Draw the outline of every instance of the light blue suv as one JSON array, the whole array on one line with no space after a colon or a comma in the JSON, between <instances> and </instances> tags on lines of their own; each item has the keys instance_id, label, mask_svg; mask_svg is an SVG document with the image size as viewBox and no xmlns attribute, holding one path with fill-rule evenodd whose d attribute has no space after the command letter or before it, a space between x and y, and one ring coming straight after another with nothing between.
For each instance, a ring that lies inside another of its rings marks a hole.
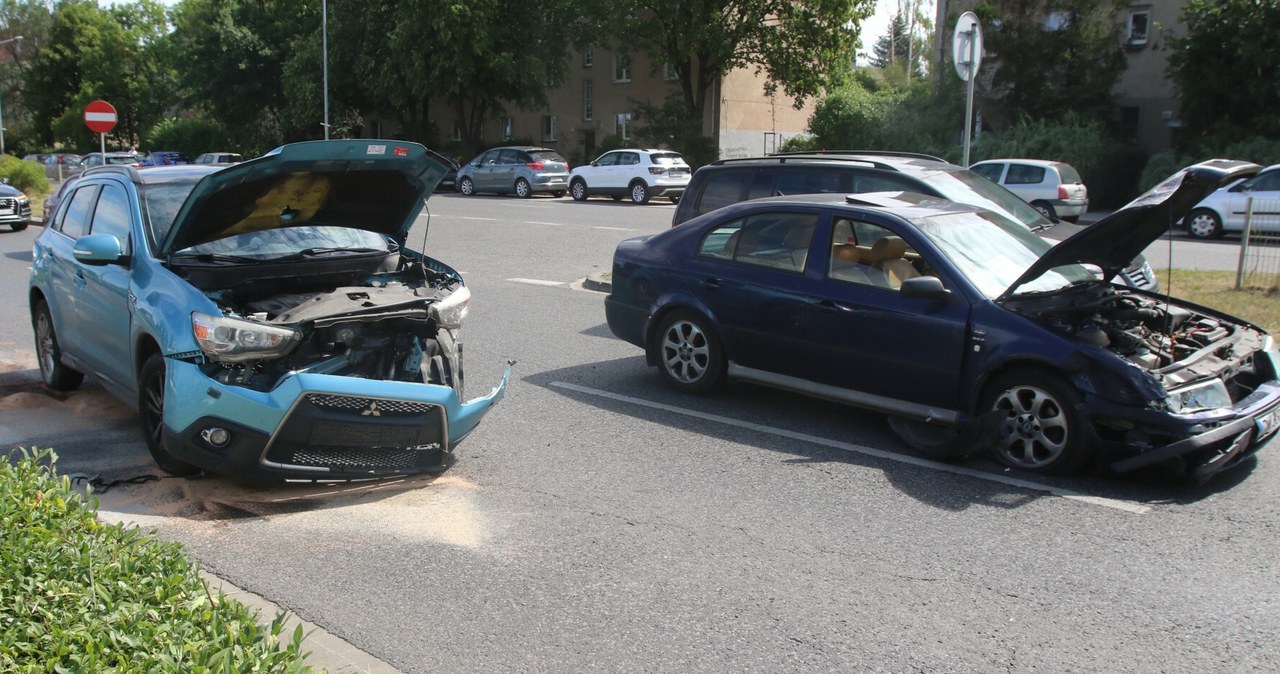
<instances>
[{"instance_id":1,"label":"light blue suv","mask_svg":"<svg viewBox=\"0 0 1280 674\"><path fill-rule=\"evenodd\" d=\"M406 234L449 163L418 144L392 141L321 141L287 145L259 159L231 166L104 167L86 171L61 203L34 245L29 301L42 380L54 390L74 389L87 373L140 412L148 448L162 470L181 475L205 470L255 480L279 478L348 479L444 470L452 449L502 396L511 370L489 394L463 402L460 328L471 296L460 275L444 263L403 247Z\"/></svg>"}]
</instances>

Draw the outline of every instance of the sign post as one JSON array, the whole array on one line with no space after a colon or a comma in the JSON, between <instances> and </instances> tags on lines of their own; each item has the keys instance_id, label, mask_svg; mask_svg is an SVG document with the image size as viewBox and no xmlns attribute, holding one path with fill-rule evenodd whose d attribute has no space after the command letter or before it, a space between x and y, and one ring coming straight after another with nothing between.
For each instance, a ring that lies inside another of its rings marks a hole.
<instances>
[{"instance_id":1,"label":"sign post","mask_svg":"<svg viewBox=\"0 0 1280 674\"><path fill-rule=\"evenodd\" d=\"M86 106L84 113L84 119L86 126L92 131L100 134L100 144L104 166L106 162L105 153L105 134L113 129L117 122L117 110L109 103L102 100L95 100Z\"/></svg>"},{"instance_id":2,"label":"sign post","mask_svg":"<svg viewBox=\"0 0 1280 674\"><path fill-rule=\"evenodd\" d=\"M972 128L974 90L977 71L980 67L983 50L981 26L977 16L972 12L965 12L958 18L953 35L953 60L957 73L963 81L967 81L966 113L963 137L963 166L969 166Z\"/></svg>"}]
</instances>

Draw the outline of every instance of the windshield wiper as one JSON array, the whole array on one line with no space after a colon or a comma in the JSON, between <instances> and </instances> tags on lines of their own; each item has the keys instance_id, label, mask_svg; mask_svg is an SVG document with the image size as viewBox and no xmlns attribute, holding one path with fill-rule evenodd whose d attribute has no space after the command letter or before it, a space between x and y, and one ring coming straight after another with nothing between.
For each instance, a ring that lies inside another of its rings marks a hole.
<instances>
[{"instance_id":1,"label":"windshield wiper","mask_svg":"<svg viewBox=\"0 0 1280 674\"><path fill-rule=\"evenodd\" d=\"M283 256L272 258L272 261L280 261L302 259L313 257L319 257L334 254L355 254L386 253L387 249L380 249L361 247L357 248L347 247L311 247Z\"/></svg>"},{"instance_id":2,"label":"windshield wiper","mask_svg":"<svg viewBox=\"0 0 1280 674\"><path fill-rule=\"evenodd\" d=\"M199 262L218 263L256 263L264 261L260 258L220 253L180 253L173 254L172 258L181 258L184 260L194 260Z\"/></svg>"}]
</instances>

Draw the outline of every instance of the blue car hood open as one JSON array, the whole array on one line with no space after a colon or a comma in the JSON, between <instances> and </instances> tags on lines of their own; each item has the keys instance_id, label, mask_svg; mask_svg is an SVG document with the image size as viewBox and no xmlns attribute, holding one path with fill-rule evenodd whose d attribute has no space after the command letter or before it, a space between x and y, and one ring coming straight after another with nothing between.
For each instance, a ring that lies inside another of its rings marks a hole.
<instances>
[{"instance_id":1,"label":"blue car hood open","mask_svg":"<svg viewBox=\"0 0 1280 674\"><path fill-rule=\"evenodd\" d=\"M1220 186L1241 176L1256 172L1261 168L1256 164L1243 161L1215 159L1186 167L1160 183L1119 210L1053 246L997 299L1002 300L1014 294L1018 288L1056 267L1071 264L1090 264L1101 268L1104 279L1110 279L1124 269L1148 246L1169 230L1173 224L1183 219L1192 208Z\"/></svg>"},{"instance_id":2,"label":"blue car hood open","mask_svg":"<svg viewBox=\"0 0 1280 674\"><path fill-rule=\"evenodd\" d=\"M302 142L283 146L259 158L237 164L207 175L195 186L180 209L159 251L162 255L237 234L304 225L333 225L367 230L389 236L401 245L432 191L450 167L447 159L413 142L364 139Z\"/></svg>"}]
</instances>

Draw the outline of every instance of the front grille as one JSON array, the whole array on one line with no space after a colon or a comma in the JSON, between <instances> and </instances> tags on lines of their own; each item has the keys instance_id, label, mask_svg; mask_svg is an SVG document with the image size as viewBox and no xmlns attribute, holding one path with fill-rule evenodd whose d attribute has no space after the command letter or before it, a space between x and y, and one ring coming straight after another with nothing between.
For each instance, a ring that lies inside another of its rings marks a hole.
<instances>
[{"instance_id":1,"label":"front grille","mask_svg":"<svg viewBox=\"0 0 1280 674\"><path fill-rule=\"evenodd\" d=\"M382 414L423 414L429 412L437 406L427 403L414 402L329 394L308 394L307 401L320 409L365 412L372 412L376 411Z\"/></svg>"},{"instance_id":2,"label":"front grille","mask_svg":"<svg viewBox=\"0 0 1280 674\"><path fill-rule=\"evenodd\" d=\"M290 412L271 441L264 458L267 462L287 466L326 468L336 472L386 472L426 470L438 467L448 447L447 423L443 406L423 402L331 394L311 393L302 397Z\"/></svg>"},{"instance_id":3,"label":"front grille","mask_svg":"<svg viewBox=\"0 0 1280 674\"><path fill-rule=\"evenodd\" d=\"M276 443L269 456L275 462L293 466L321 467L340 472L358 471L365 472L411 472L435 468L441 464L443 454L438 451L427 451L414 449L388 448L359 449L355 448L313 445L300 445L289 443Z\"/></svg>"},{"instance_id":4,"label":"front grille","mask_svg":"<svg viewBox=\"0 0 1280 674\"><path fill-rule=\"evenodd\" d=\"M12 209L14 204L14 199L9 197L0 197L0 209Z\"/></svg>"}]
</instances>

